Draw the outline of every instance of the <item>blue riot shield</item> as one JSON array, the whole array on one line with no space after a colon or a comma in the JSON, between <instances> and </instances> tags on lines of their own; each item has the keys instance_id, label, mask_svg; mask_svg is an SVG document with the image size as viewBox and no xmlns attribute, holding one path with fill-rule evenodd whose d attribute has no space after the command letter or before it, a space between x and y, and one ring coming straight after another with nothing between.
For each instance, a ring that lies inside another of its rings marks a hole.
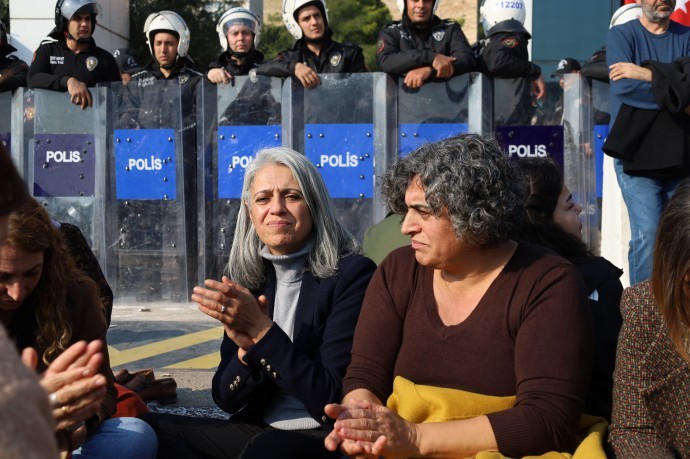
<instances>
[{"instance_id":1,"label":"blue riot shield","mask_svg":"<svg viewBox=\"0 0 690 459\"><path fill-rule=\"evenodd\" d=\"M194 204L194 191L196 158L194 114L182 111L180 83L176 80L170 81L150 81L140 85L133 81L126 86L119 83L110 84L111 96L107 107L106 146L108 155L107 170L107 223L105 232L107 244L106 262L108 278L118 300L153 301L163 300L186 301L189 294L189 259L195 255L188 252L188 240L194 238L196 224L194 215L187 219L186 206Z\"/></svg>"},{"instance_id":2,"label":"blue riot shield","mask_svg":"<svg viewBox=\"0 0 690 459\"><path fill-rule=\"evenodd\" d=\"M283 100L286 105L284 124L290 129L286 134L286 142L288 146L307 155L321 172L343 224L361 241L367 228L385 216L385 212L376 196L375 178L384 174L388 164L397 156L392 147L395 143L395 88L393 80L383 73L362 73L349 75L329 74L320 75L321 85L312 89L304 89L297 79L288 80L283 87Z\"/></svg>"},{"instance_id":3,"label":"blue riot shield","mask_svg":"<svg viewBox=\"0 0 690 459\"><path fill-rule=\"evenodd\" d=\"M397 112L398 124L398 156L405 156L425 143L434 142L464 133L469 132L470 74L465 74L446 80L437 80L426 82L420 89L411 89L404 85L402 77L398 81L398 108Z\"/></svg>"},{"instance_id":4,"label":"blue riot shield","mask_svg":"<svg viewBox=\"0 0 690 459\"><path fill-rule=\"evenodd\" d=\"M198 100L198 133L200 149L197 171L198 190L197 195L198 220L200 224L198 245L199 257L199 283L208 278L219 280L227 263L239 208L245 169L259 150L282 145L281 110L281 79L261 76L235 77L230 85L214 85L205 80Z\"/></svg>"},{"instance_id":5,"label":"blue riot shield","mask_svg":"<svg viewBox=\"0 0 690 459\"><path fill-rule=\"evenodd\" d=\"M103 236L105 190L104 186L105 154L101 146L103 141L99 136L99 123L105 120L106 91L92 88L91 92L94 99L94 106L84 110L70 102L69 94L45 90L27 90L15 102L15 109L23 118L21 123L15 123L15 150L21 147L25 149L21 155L26 159L22 167L31 194L44 205L55 221L77 225L86 238L100 263L103 264L105 243Z\"/></svg>"}]
</instances>

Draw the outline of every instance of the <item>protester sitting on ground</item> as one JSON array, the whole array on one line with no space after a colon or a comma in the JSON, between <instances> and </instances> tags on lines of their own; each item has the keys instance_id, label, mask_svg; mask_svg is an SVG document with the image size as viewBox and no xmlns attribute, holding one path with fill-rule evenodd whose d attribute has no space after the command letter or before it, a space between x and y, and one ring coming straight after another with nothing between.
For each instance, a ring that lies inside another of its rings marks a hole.
<instances>
[{"instance_id":1,"label":"protester sitting on ground","mask_svg":"<svg viewBox=\"0 0 690 459\"><path fill-rule=\"evenodd\" d=\"M70 95L70 101L84 109L92 105L92 95L88 89L102 82L121 81L119 69L114 57L107 51L96 46L93 36L100 7L95 0L57 0L55 11L55 27L49 34L50 40L42 43L36 51L28 71L28 87L36 89L49 89L57 91L67 91Z\"/></svg>"},{"instance_id":2,"label":"protester sitting on ground","mask_svg":"<svg viewBox=\"0 0 690 459\"><path fill-rule=\"evenodd\" d=\"M579 216L583 207L575 202L564 180L559 167L553 160L544 158L518 160L527 185L527 197L525 201L525 223L520 232L519 238L551 249L574 264L584 280L594 324L595 338L594 362L590 386L584 410L587 414L600 416L610 421L612 400L613 376L618 336L622 322L619 305L623 288L619 278L623 272L607 260L593 255L581 236L582 223Z\"/></svg>"},{"instance_id":3,"label":"protester sitting on ground","mask_svg":"<svg viewBox=\"0 0 690 459\"><path fill-rule=\"evenodd\" d=\"M462 135L426 145L396 162L385 175L381 193L390 209L403 216L402 232L410 236L411 246L395 250L379 266L366 293L353 343L352 360L343 383L343 403L325 406L325 413L337 421L326 441L327 449L354 456L415 457L473 457L481 451L494 450L513 458L553 451L573 451L577 444L576 432L589 381L592 352L592 327L582 278L569 262L537 246L509 239L523 217L524 184L516 165L503 154L496 142L476 135Z\"/></svg>"},{"instance_id":4,"label":"protester sitting on ground","mask_svg":"<svg viewBox=\"0 0 690 459\"><path fill-rule=\"evenodd\" d=\"M352 338L366 288L375 267L374 262L360 255L359 244L338 221L324 182L315 166L303 155L285 148L272 148L259 153L246 170L242 193L243 202L238 217L226 276L220 281L206 279L204 287L195 287L192 297L202 312L219 321L225 329L221 350L221 362L213 379L212 394L217 405L232 415L229 420L206 420L156 413L141 416L155 428L159 442L159 458L197 457L238 458L249 442L260 448L261 452L244 452L242 457L285 457L294 453L302 457L339 456L325 451L323 440L330 429L328 418L323 415L323 406L340 399L344 373L349 362ZM285 440L277 444L262 439L265 434L276 429L285 431ZM302 439L315 439L313 450L302 444ZM263 448L274 448L268 454Z\"/></svg>"},{"instance_id":5,"label":"protester sitting on ground","mask_svg":"<svg viewBox=\"0 0 690 459\"><path fill-rule=\"evenodd\" d=\"M690 332L690 181L686 179L679 185L662 213L656 237L651 280L642 282L625 290L621 304L623 323L619 340L614 382L612 424L610 428L609 443L618 458L651 458L690 457Z\"/></svg>"},{"instance_id":6,"label":"protester sitting on ground","mask_svg":"<svg viewBox=\"0 0 690 459\"><path fill-rule=\"evenodd\" d=\"M411 88L420 88L428 79L445 79L475 70L476 62L471 48L459 24L451 19L442 20L434 14L441 0L398 0L397 4L402 16L401 20L387 26L380 31L378 38L377 63L381 70L392 75L404 78L404 85Z\"/></svg>"},{"instance_id":7,"label":"protester sitting on ground","mask_svg":"<svg viewBox=\"0 0 690 459\"><path fill-rule=\"evenodd\" d=\"M84 341L76 353L79 359L102 354L96 363L91 361L90 370L99 372L86 382L92 390L79 398L71 399L70 390L53 392L53 413L58 428L67 432L76 457L154 457L156 449L155 435L148 425L135 418L110 418L114 412L117 393L113 385L113 376L109 364L105 339L107 328L102 308L95 285L87 276L76 269L59 232L43 207L33 199L29 199L21 208L10 215L7 240L0 248L0 320L20 351L34 347L33 362L37 371L51 376L57 371L68 370L67 366L56 369L50 365L73 344Z\"/></svg>"},{"instance_id":8,"label":"protester sitting on ground","mask_svg":"<svg viewBox=\"0 0 690 459\"><path fill-rule=\"evenodd\" d=\"M280 53L275 59L264 62L257 70L258 74L283 78L294 77L298 79L305 88L314 88L320 84L320 73L354 73L367 71L362 50L359 46L353 43L340 43L332 40L333 32L329 22L325 0L283 0L283 20L288 30L296 40L291 48Z\"/></svg>"},{"instance_id":9,"label":"protester sitting on ground","mask_svg":"<svg viewBox=\"0 0 690 459\"><path fill-rule=\"evenodd\" d=\"M0 421L3 427L0 431L0 450L6 458L58 458L57 443L55 439L53 421L48 401L48 395L38 383L35 373L23 365L3 327L0 327ZM28 197L26 186L17 171L10 156L0 142L0 247L4 244L7 232L7 222L10 213L21 207Z\"/></svg>"}]
</instances>

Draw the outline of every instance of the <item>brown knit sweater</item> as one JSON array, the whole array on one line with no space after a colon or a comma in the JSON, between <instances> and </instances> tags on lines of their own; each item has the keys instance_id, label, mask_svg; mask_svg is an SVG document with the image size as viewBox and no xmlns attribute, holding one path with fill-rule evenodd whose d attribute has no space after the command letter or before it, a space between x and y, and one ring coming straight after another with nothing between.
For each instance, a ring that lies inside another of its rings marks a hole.
<instances>
[{"instance_id":1,"label":"brown knit sweater","mask_svg":"<svg viewBox=\"0 0 690 459\"><path fill-rule=\"evenodd\" d=\"M575 433L589 382L593 348L592 327L585 289L579 274L570 263L535 246L521 243L512 257L468 318L458 325L445 326L439 317L433 293L433 270L417 264L413 249L407 247L396 250L379 266L368 288L355 334L351 362L344 381L344 394L359 388L368 389L383 401L391 394L394 377L400 375L418 384L459 389L485 395L500 396L517 395L515 408L488 415L501 453L513 457L540 454L551 450L572 451L576 444Z\"/></svg>"}]
</instances>

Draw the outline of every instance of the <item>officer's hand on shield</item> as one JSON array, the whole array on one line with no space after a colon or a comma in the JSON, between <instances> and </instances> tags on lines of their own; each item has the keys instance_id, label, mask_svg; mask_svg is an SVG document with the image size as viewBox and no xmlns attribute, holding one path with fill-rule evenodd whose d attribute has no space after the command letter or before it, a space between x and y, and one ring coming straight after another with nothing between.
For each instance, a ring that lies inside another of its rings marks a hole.
<instances>
[{"instance_id":1,"label":"officer's hand on shield","mask_svg":"<svg viewBox=\"0 0 690 459\"><path fill-rule=\"evenodd\" d=\"M456 58L443 55L444 54L436 54L431 66L436 70L436 78L448 78L452 77L454 73L454 69L453 64L456 60Z\"/></svg>"},{"instance_id":2,"label":"officer's hand on shield","mask_svg":"<svg viewBox=\"0 0 690 459\"><path fill-rule=\"evenodd\" d=\"M212 83L225 85L232 81L233 79L232 75L224 69L220 68L215 68L208 71L207 77Z\"/></svg>"},{"instance_id":3,"label":"officer's hand on shield","mask_svg":"<svg viewBox=\"0 0 690 459\"><path fill-rule=\"evenodd\" d=\"M531 86L532 92L535 97L537 101L545 100L547 95L546 84L544 80L543 76L540 75L536 80L532 81Z\"/></svg>"},{"instance_id":4,"label":"officer's hand on shield","mask_svg":"<svg viewBox=\"0 0 690 459\"><path fill-rule=\"evenodd\" d=\"M427 79L431 78L434 72L432 67L426 66L421 68L413 69L407 73L404 79L404 83L407 87L415 89L420 88L424 83Z\"/></svg>"},{"instance_id":5,"label":"officer's hand on shield","mask_svg":"<svg viewBox=\"0 0 690 459\"><path fill-rule=\"evenodd\" d=\"M295 67L295 77L298 78L305 88L314 88L320 84L320 80L318 75L316 72L306 65L301 63L297 63Z\"/></svg>"},{"instance_id":6,"label":"officer's hand on shield","mask_svg":"<svg viewBox=\"0 0 690 459\"><path fill-rule=\"evenodd\" d=\"M70 101L76 105L80 105L82 109L92 106L92 97L86 85L75 78L74 77L70 77L67 82L67 89L70 95Z\"/></svg>"}]
</instances>

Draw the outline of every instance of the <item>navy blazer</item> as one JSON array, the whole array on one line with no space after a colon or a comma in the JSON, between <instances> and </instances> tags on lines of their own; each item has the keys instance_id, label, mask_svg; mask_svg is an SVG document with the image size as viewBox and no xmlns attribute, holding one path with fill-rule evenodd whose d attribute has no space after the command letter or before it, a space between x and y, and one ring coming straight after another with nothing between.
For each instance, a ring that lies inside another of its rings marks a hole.
<instances>
[{"instance_id":1,"label":"navy blazer","mask_svg":"<svg viewBox=\"0 0 690 459\"><path fill-rule=\"evenodd\" d=\"M238 346L225 335L221 345L221 363L213 378L212 391L214 400L221 409L232 414L233 418L261 424L267 405L279 390L292 395L302 402L312 417L324 427L330 423L323 410L326 404L340 401L342 394L342 380L350 361L353 335L366 289L376 266L371 260L360 255L348 255L341 258L338 275L321 280L308 271L303 276L295 319L294 343L276 323L260 341L249 349L244 358L245 366L240 361L237 354ZM272 263L266 262L267 278L263 288L254 295L266 295L269 306L269 316L273 317L276 281Z\"/></svg>"}]
</instances>

